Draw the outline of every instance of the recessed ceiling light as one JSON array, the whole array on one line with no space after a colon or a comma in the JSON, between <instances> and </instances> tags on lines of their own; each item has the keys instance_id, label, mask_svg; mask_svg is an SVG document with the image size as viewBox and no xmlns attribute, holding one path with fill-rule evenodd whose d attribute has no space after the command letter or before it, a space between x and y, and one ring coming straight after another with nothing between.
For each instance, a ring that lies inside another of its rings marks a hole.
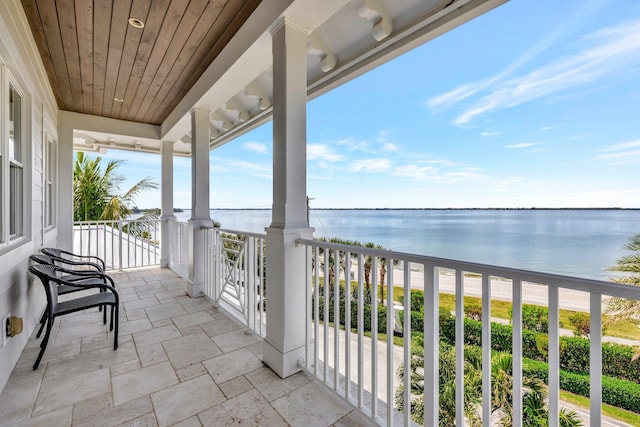
<instances>
[{"instance_id":1,"label":"recessed ceiling light","mask_svg":"<svg viewBox=\"0 0 640 427\"><path fill-rule=\"evenodd\" d=\"M114 101L119 103L123 103L124 101L124 99L120 97L114 97Z\"/></svg>"},{"instance_id":2,"label":"recessed ceiling light","mask_svg":"<svg viewBox=\"0 0 640 427\"><path fill-rule=\"evenodd\" d=\"M128 21L130 25L136 28L144 28L144 22L136 18L129 18Z\"/></svg>"}]
</instances>

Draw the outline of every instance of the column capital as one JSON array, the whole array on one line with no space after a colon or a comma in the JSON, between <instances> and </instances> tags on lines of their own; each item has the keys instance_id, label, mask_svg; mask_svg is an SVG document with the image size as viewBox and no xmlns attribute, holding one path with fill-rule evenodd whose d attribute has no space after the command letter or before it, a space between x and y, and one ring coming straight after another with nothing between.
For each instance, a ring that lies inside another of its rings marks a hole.
<instances>
[{"instance_id":1,"label":"column capital","mask_svg":"<svg viewBox=\"0 0 640 427\"><path fill-rule=\"evenodd\" d=\"M212 112L208 109L197 107L195 107L190 110L190 114L191 116L198 115L210 115L211 113Z\"/></svg>"},{"instance_id":2,"label":"column capital","mask_svg":"<svg viewBox=\"0 0 640 427\"><path fill-rule=\"evenodd\" d=\"M307 28L285 16L281 16L269 27L269 32L272 36L286 26L297 29L307 35L310 34L310 30Z\"/></svg>"}]
</instances>

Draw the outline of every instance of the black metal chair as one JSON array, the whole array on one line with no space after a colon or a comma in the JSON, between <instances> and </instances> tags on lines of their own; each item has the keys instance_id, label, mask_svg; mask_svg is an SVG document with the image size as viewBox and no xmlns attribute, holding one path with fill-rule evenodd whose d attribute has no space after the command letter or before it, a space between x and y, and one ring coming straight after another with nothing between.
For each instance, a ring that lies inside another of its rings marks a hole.
<instances>
[{"instance_id":1,"label":"black metal chair","mask_svg":"<svg viewBox=\"0 0 640 427\"><path fill-rule=\"evenodd\" d=\"M72 261L62 258L55 258L51 256L43 254L34 254L30 256L30 260L35 263L47 265L56 265L65 268L69 270L92 271L104 273L100 265L92 262L86 262ZM86 280L84 277L76 274L62 276L63 279L67 281ZM66 293L63 290L60 294Z\"/></svg>"},{"instance_id":2,"label":"black metal chair","mask_svg":"<svg viewBox=\"0 0 640 427\"><path fill-rule=\"evenodd\" d=\"M111 312L110 331L114 331L114 351L118 346L119 300L119 296L115 288L115 284L112 278L102 273L97 272L68 270L58 266L41 264L34 264L29 267L30 272L39 278L45 290L47 299L46 318L46 333L40 345L41 349L32 370L37 370L47 345L54 320L56 317L96 307L105 306L103 321L106 325L106 305L112 306ZM58 300L60 286L76 287L80 290L95 289L103 290L101 292L64 301ZM86 280L68 281L63 279L64 275L83 275ZM88 279L99 279L94 282Z\"/></svg>"},{"instance_id":3,"label":"black metal chair","mask_svg":"<svg viewBox=\"0 0 640 427\"><path fill-rule=\"evenodd\" d=\"M92 265L101 272L104 273L106 269L106 265L103 259L96 256L88 255L80 255L67 251L56 248L42 248L41 252L57 261L59 261L69 265L85 266Z\"/></svg>"},{"instance_id":4,"label":"black metal chair","mask_svg":"<svg viewBox=\"0 0 640 427\"><path fill-rule=\"evenodd\" d=\"M83 274L77 274L76 268L68 268L69 271L73 270L75 274L63 274L58 276L63 280L69 282L77 282L82 281L82 284L96 285L103 284L107 284L105 280L94 278L88 278ZM55 260L51 257L43 254L34 254L30 256L30 260L34 263L45 265L56 265L56 261L60 267L60 264L76 267L82 266L83 263L76 262L71 263L64 259ZM77 286L58 285L58 295L62 295L74 292L81 291L85 289ZM48 311L48 306L40 320L40 327L36 336L39 339L46 322ZM82 272L92 271L102 273L96 264L88 262L83 264L88 266L88 270L79 270ZM103 314L104 322L106 322L106 309ZM98 310L102 311L103 307L101 305ZM101 292L105 290L100 289Z\"/></svg>"}]
</instances>

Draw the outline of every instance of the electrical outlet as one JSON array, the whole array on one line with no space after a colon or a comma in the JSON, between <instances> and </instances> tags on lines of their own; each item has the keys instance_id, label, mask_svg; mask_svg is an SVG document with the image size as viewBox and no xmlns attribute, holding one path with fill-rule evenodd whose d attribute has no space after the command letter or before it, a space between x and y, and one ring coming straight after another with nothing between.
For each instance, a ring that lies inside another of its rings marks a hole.
<instances>
[{"instance_id":1,"label":"electrical outlet","mask_svg":"<svg viewBox=\"0 0 640 427\"><path fill-rule=\"evenodd\" d=\"M9 320L11 316L11 312L9 312L2 320L1 328L2 330L2 347L4 348L9 337L8 336L8 326Z\"/></svg>"}]
</instances>

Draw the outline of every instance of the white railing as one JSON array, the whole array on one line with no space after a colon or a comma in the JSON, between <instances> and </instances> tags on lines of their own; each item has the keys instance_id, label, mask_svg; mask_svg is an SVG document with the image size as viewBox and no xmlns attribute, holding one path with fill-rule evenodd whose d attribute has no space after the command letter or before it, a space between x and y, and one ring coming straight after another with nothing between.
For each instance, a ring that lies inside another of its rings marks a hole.
<instances>
[{"instance_id":1,"label":"white railing","mask_svg":"<svg viewBox=\"0 0 640 427\"><path fill-rule=\"evenodd\" d=\"M248 331L264 337L266 332L266 296L265 291L266 249L265 234L253 233L215 228L207 228L204 234L205 255L204 294L245 325Z\"/></svg>"},{"instance_id":2,"label":"white railing","mask_svg":"<svg viewBox=\"0 0 640 427\"><path fill-rule=\"evenodd\" d=\"M73 235L73 252L78 254L98 256L104 260L107 270L116 270L159 265L160 259L160 220L134 220L104 221L86 221L74 222Z\"/></svg>"},{"instance_id":3,"label":"white railing","mask_svg":"<svg viewBox=\"0 0 640 427\"><path fill-rule=\"evenodd\" d=\"M169 241L170 247L169 254L169 267L183 278L188 279L189 275L189 265L190 249L192 246L192 233L190 233L190 224L186 222L169 221Z\"/></svg>"},{"instance_id":4,"label":"white railing","mask_svg":"<svg viewBox=\"0 0 640 427\"><path fill-rule=\"evenodd\" d=\"M559 309L582 304L590 313L590 426L601 426L602 391L602 299L604 295L640 300L640 288L611 283L386 251L300 239L296 244L305 245L307 252L307 355L304 367L327 386L379 424L388 425L413 425L410 411L400 412L394 409L398 366L411 366L411 314L408 308L403 313L403 345L394 345L394 330L398 331L396 313L386 316L385 340L379 340L378 321L379 306L394 307L393 292L379 294L380 278L385 279L384 290L390 282L408 296L412 288L424 291L424 328L418 332L424 333L424 382L424 426L439 426L439 296L442 291L455 294L455 344L456 372L464 372L464 295L477 295L482 297L482 367L491 367L491 299L507 297L513 304L512 352L513 356L513 396L523 396L522 301L547 305L549 325L548 342L549 426L558 426L560 409L559 390ZM491 398L491 369L485 368L482 372L482 390L481 419L484 426L492 425ZM456 402L456 426L465 426L464 397L464 375L457 375L455 380ZM513 426L521 426L523 414L522 399L513 399ZM370 284L370 333L363 328L369 319L364 317L367 280ZM411 402L411 375L404 375L402 401Z\"/></svg>"}]
</instances>

